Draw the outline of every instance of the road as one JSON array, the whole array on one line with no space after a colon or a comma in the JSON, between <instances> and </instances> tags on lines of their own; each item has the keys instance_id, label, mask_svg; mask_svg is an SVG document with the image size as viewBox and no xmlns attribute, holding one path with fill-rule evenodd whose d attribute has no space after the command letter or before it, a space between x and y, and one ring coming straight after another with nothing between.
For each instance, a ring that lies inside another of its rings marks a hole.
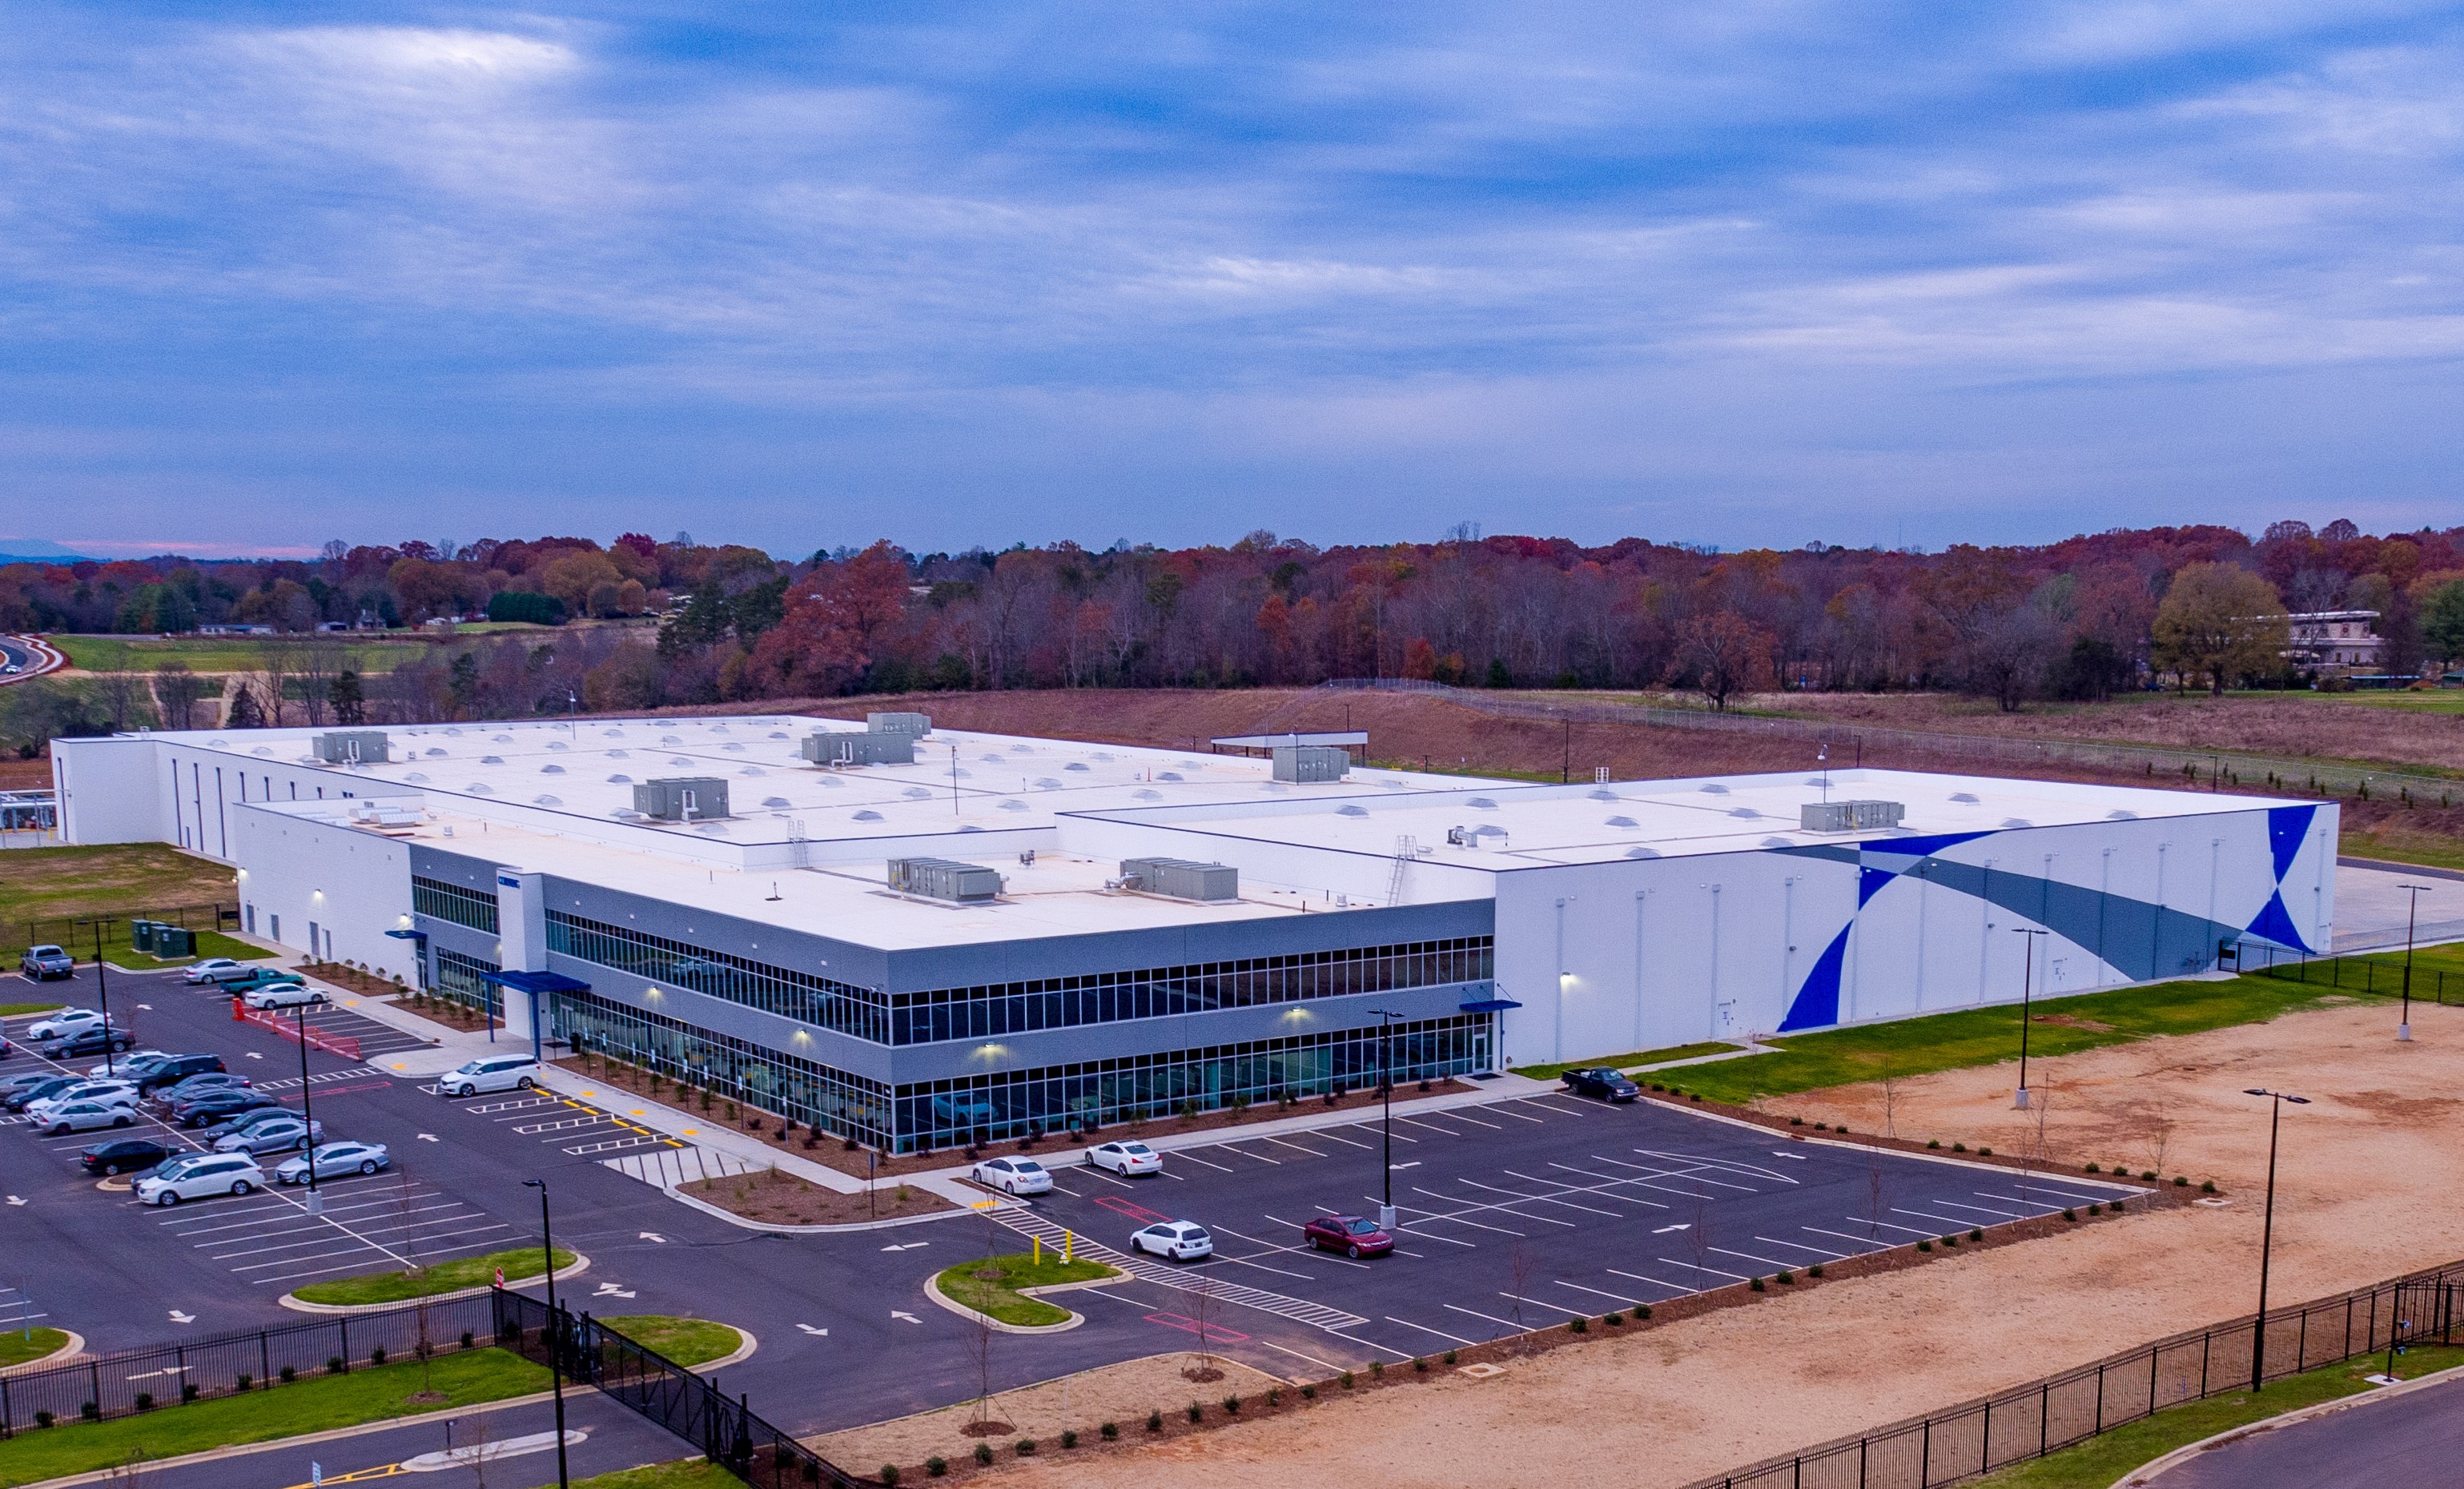
<instances>
[{"instance_id":1,"label":"road","mask_svg":"<svg viewBox=\"0 0 2464 1489\"><path fill-rule=\"evenodd\" d=\"M2149 1480L2154 1489L2452 1489L2464 1476L2464 1378L2458 1378L2403 1394L2374 1399L2236 1440L2195 1456Z\"/></svg>"}]
</instances>

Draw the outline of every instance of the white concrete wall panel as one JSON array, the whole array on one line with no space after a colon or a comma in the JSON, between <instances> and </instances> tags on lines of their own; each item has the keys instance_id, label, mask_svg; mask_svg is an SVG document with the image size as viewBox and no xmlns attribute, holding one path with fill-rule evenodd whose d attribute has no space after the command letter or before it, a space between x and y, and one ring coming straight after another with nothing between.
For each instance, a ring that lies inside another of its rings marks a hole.
<instances>
[{"instance_id":1,"label":"white concrete wall panel","mask_svg":"<svg viewBox=\"0 0 2464 1489\"><path fill-rule=\"evenodd\" d=\"M407 843L364 829L323 822L250 804L232 806L231 817L244 916L253 913L255 937L274 940L278 916L281 945L308 954L328 954L324 940L330 932L330 955L339 960L363 963L415 982L416 943L387 936L385 931L410 927L409 850ZM309 944L313 925L320 944Z\"/></svg>"}]
</instances>

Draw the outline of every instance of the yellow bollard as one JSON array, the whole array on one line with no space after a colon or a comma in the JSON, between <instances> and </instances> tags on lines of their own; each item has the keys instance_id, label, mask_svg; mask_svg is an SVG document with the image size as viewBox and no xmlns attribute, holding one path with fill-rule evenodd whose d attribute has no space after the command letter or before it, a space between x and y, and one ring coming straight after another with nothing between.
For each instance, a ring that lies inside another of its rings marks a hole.
<instances>
[{"instance_id":1,"label":"yellow bollard","mask_svg":"<svg viewBox=\"0 0 2464 1489\"><path fill-rule=\"evenodd\" d=\"M1064 1261L1067 1265L1071 1261L1074 1245L1074 1233L1065 1232L1065 1242Z\"/></svg>"},{"instance_id":2,"label":"yellow bollard","mask_svg":"<svg viewBox=\"0 0 2464 1489\"><path fill-rule=\"evenodd\" d=\"M1041 1266L1041 1242L1040 1237L1033 1237L1033 1251L1032 1259L1034 1264Z\"/></svg>"}]
</instances>

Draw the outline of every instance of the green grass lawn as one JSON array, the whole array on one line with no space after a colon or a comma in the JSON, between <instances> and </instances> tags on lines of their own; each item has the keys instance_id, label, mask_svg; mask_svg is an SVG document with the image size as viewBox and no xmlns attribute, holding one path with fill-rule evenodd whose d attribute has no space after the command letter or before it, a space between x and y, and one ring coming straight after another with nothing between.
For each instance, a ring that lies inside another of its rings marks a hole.
<instances>
[{"instance_id":1,"label":"green grass lawn","mask_svg":"<svg viewBox=\"0 0 2464 1489\"><path fill-rule=\"evenodd\" d=\"M2407 830L2394 824L2374 832L2348 828L2342 833L2341 850L2357 857L2452 869L2464 870L2464 843L2453 838Z\"/></svg>"},{"instance_id":2,"label":"green grass lawn","mask_svg":"<svg viewBox=\"0 0 2464 1489\"><path fill-rule=\"evenodd\" d=\"M363 1369L184 1405L167 1405L143 1415L98 1423L75 1423L20 1433L0 1444L0 1487L123 1465L136 1454L153 1459L187 1455L225 1445L261 1442L408 1414L432 1412L546 1390L550 1379L545 1367L492 1347L439 1355L425 1367L416 1361ZM429 1404L407 1399L423 1390L425 1386L444 1398Z\"/></svg>"},{"instance_id":3,"label":"green grass lawn","mask_svg":"<svg viewBox=\"0 0 2464 1489\"><path fill-rule=\"evenodd\" d=\"M743 1336L733 1326L713 1321L660 1315L606 1317L600 1322L682 1366L693 1367L730 1355L738 1347Z\"/></svg>"},{"instance_id":4,"label":"green grass lawn","mask_svg":"<svg viewBox=\"0 0 2464 1489\"><path fill-rule=\"evenodd\" d=\"M237 904L235 871L157 843L12 850L7 857L6 873L0 873L0 953L11 964L31 941L61 943L81 957L92 956L92 931L77 936L65 921L92 917L118 917L123 953L126 917L173 907ZM199 926L201 917L191 913L188 923Z\"/></svg>"},{"instance_id":5,"label":"green grass lawn","mask_svg":"<svg viewBox=\"0 0 2464 1489\"><path fill-rule=\"evenodd\" d=\"M489 1284L496 1268L501 1267L509 1283L539 1276L542 1272L540 1248L525 1247L481 1256L457 1259L425 1267L416 1273L387 1271L313 1283L297 1288L293 1295L303 1302L334 1305L370 1305L403 1302ZM560 1247L555 1251L556 1266L560 1271L574 1260L574 1253Z\"/></svg>"},{"instance_id":6,"label":"green grass lawn","mask_svg":"<svg viewBox=\"0 0 2464 1489\"><path fill-rule=\"evenodd\" d=\"M200 674L260 670L268 645L298 645L303 638L197 636L165 638L129 636L67 635L49 637L76 668L91 671L121 669L150 671L175 659ZM354 636L337 639L348 659L341 664L363 673L385 672L426 654L431 643L418 636L380 639Z\"/></svg>"},{"instance_id":7,"label":"green grass lawn","mask_svg":"<svg viewBox=\"0 0 2464 1489\"><path fill-rule=\"evenodd\" d=\"M692 1458L615 1472L573 1481L572 1489L742 1489L741 1481L706 1458Z\"/></svg>"},{"instance_id":8,"label":"green grass lawn","mask_svg":"<svg viewBox=\"0 0 2464 1489\"><path fill-rule=\"evenodd\" d=\"M1589 1060L1553 1064L1517 1065L1513 1073L1538 1080L1557 1080L1566 1070L1607 1065L1620 1069L1722 1053L1743 1048L1734 1042L1711 1040Z\"/></svg>"},{"instance_id":9,"label":"green grass lawn","mask_svg":"<svg viewBox=\"0 0 2464 1489\"><path fill-rule=\"evenodd\" d=\"M68 1344L68 1334L56 1328L37 1326L30 1330L20 1327L0 1335L0 1369L45 1357Z\"/></svg>"},{"instance_id":10,"label":"green grass lawn","mask_svg":"<svg viewBox=\"0 0 2464 1489\"><path fill-rule=\"evenodd\" d=\"M1668 1071L1667 1084L1713 1100L1744 1104L1752 1098L2017 1060L2020 1050L2019 1010L2013 1005L1995 1006L1765 1040L1781 1053ZM2164 1035L2187 1034L2271 1019L2290 1012L2321 1006L2322 997L2362 996L2349 987L2341 996L2325 985L2249 974L2233 980L2177 982L2039 1001L2029 1037L2031 1055L2051 1057Z\"/></svg>"},{"instance_id":11,"label":"green grass lawn","mask_svg":"<svg viewBox=\"0 0 2464 1489\"><path fill-rule=\"evenodd\" d=\"M2125 1475L2166 1454L2217 1434L2306 1406L2374 1390L2363 1378L2385 1368L2384 1353L2270 1382L2260 1393L2233 1392L2172 1408L2044 1457L2009 1468L1971 1482L1993 1489L2106 1489ZM2398 1358L2397 1375L2408 1380L2464 1363L2464 1347L2412 1349Z\"/></svg>"},{"instance_id":12,"label":"green grass lawn","mask_svg":"<svg viewBox=\"0 0 2464 1489\"><path fill-rule=\"evenodd\" d=\"M0 1018L17 1017L51 1012L66 1005L55 1001L0 1003Z\"/></svg>"},{"instance_id":13,"label":"green grass lawn","mask_svg":"<svg viewBox=\"0 0 2464 1489\"><path fill-rule=\"evenodd\" d=\"M1040 1263L1029 1254L1013 1254L971 1260L943 1270L936 1279L943 1295L1001 1322L1022 1326L1042 1326L1066 1323L1069 1316L1068 1310L1020 1294L1016 1289L1094 1280L1116 1275L1108 1265L1085 1260L1062 1261L1058 1254L1047 1252ZM997 1270L1001 1276L987 1279L975 1275L981 1270Z\"/></svg>"}]
</instances>

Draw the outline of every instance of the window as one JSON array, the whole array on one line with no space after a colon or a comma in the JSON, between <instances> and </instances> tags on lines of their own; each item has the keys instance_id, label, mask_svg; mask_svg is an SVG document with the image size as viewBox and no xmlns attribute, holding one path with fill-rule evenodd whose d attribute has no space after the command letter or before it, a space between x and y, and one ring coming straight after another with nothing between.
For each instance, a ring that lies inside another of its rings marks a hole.
<instances>
[{"instance_id":1,"label":"window","mask_svg":"<svg viewBox=\"0 0 2464 1489\"><path fill-rule=\"evenodd\" d=\"M499 965L449 950L439 949L435 954L435 992L452 1000L494 1017L501 1015L501 999L497 986L483 979L485 974L499 972Z\"/></svg>"},{"instance_id":2,"label":"window","mask_svg":"<svg viewBox=\"0 0 2464 1489\"><path fill-rule=\"evenodd\" d=\"M879 991L838 982L828 978L550 909L546 916L547 944L551 951L873 1041L887 1042L887 998Z\"/></svg>"},{"instance_id":3,"label":"window","mask_svg":"<svg viewBox=\"0 0 2464 1489\"><path fill-rule=\"evenodd\" d=\"M498 906L493 891L476 890L458 885L416 875L412 878L413 911L493 934L499 932Z\"/></svg>"}]
</instances>

